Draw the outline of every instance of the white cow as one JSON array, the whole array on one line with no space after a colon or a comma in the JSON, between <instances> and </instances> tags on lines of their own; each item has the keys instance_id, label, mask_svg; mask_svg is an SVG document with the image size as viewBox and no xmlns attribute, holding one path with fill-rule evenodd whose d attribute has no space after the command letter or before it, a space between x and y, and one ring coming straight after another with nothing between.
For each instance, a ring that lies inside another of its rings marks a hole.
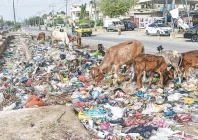
<instances>
[{"instance_id":1,"label":"white cow","mask_svg":"<svg viewBox=\"0 0 198 140\"><path fill-rule=\"evenodd\" d=\"M54 30L52 33L52 44L54 41L55 40L64 42L68 47L69 43L69 39L67 33L68 32L62 32Z\"/></svg>"}]
</instances>

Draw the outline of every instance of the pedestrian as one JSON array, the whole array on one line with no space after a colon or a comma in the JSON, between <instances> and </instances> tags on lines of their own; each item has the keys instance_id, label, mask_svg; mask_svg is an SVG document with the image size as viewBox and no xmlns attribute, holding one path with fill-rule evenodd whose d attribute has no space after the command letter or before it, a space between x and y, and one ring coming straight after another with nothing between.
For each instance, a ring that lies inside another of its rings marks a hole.
<instances>
[{"instance_id":1,"label":"pedestrian","mask_svg":"<svg viewBox=\"0 0 198 140\"><path fill-rule=\"evenodd\" d=\"M73 23L72 24L72 35L74 33L75 29L75 27Z\"/></svg>"},{"instance_id":2,"label":"pedestrian","mask_svg":"<svg viewBox=\"0 0 198 140\"><path fill-rule=\"evenodd\" d=\"M63 27L61 25L60 32L64 32Z\"/></svg>"},{"instance_id":3,"label":"pedestrian","mask_svg":"<svg viewBox=\"0 0 198 140\"><path fill-rule=\"evenodd\" d=\"M117 26L118 34L119 35L121 35L121 26L119 22Z\"/></svg>"},{"instance_id":4,"label":"pedestrian","mask_svg":"<svg viewBox=\"0 0 198 140\"><path fill-rule=\"evenodd\" d=\"M128 24L129 23L125 22L124 21L125 31L128 31Z\"/></svg>"}]
</instances>

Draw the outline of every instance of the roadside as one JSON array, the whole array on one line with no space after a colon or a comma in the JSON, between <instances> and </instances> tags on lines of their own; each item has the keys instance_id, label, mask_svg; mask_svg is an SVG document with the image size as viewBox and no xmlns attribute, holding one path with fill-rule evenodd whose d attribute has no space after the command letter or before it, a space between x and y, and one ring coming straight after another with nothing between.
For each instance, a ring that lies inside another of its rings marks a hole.
<instances>
[{"instance_id":1,"label":"roadside","mask_svg":"<svg viewBox=\"0 0 198 140\"><path fill-rule=\"evenodd\" d=\"M57 140L76 139L87 140L91 139L91 138L88 132L79 121L79 120L73 111L72 108L66 108L66 106L52 105L54 106L48 106L36 108L29 108L17 110L9 111L5 111L0 113L0 124L5 124L0 126L0 136L1 140L42 140Z\"/></svg>"},{"instance_id":2,"label":"roadside","mask_svg":"<svg viewBox=\"0 0 198 140\"><path fill-rule=\"evenodd\" d=\"M123 31L121 35L118 35L117 32L101 32L103 31L97 32L93 32L92 36L82 37L82 48L89 46L89 48L97 49L97 45L100 44L102 44L107 48L122 42L130 40L137 40L143 43L145 47L145 53L155 53L158 46L161 45L163 46L165 50L175 50L181 52L185 52L191 50L195 50L197 47L197 43L191 42L191 40L189 39L187 40L182 37L184 35L182 34L178 34L176 39L172 40L171 40L169 36L147 36L144 34L144 30L140 30L136 29L133 31ZM41 32L45 32L47 36L48 35L51 35L51 31L42 30L38 30L38 28L23 28L24 31L34 35L38 35ZM68 30L68 34L71 34L71 30Z\"/></svg>"},{"instance_id":3,"label":"roadside","mask_svg":"<svg viewBox=\"0 0 198 140\"><path fill-rule=\"evenodd\" d=\"M177 29L175 32L176 32L175 39L171 39L171 37L169 36L164 36L148 35L150 36L145 35L145 31L144 29L140 29L136 28L135 30L131 31L122 31L121 35L119 36L123 38L128 38L130 36L131 38L136 37L140 37L146 39L159 40L164 39L162 40L172 41L187 42L185 41L189 42L187 41L191 42L189 41L191 40L183 38L183 33L179 33ZM105 34L107 35L111 35L111 37L118 37L117 32L107 32L107 31L103 29L98 29L96 32L93 28L92 32L94 33L92 34L93 36L97 35L101 35ZM71 34L71 28L64 28L64 31L67 31L67 33ZM51 32L55 29L54 28L48 27L48 31L52 31ZM29 28L38 29L38 27L37 27L31 27ZM41 31L45 31L45 30L43 27Z\"/></svg>"}]
</instances>

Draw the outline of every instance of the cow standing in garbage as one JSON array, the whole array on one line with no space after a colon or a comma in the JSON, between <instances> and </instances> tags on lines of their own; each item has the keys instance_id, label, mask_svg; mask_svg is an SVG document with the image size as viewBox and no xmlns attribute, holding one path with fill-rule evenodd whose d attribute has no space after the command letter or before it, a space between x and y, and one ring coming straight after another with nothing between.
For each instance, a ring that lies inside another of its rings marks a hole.
<instances>
[{"instance_id":1,"label":"cow standing in garbage","mask_svg":"<svg viewBox=\"0 0 198 140\"><path fill-rule=\"evenodd\" d=\"M92 68L90 73L95 83L96 81L97 85L104 77L106 75L111 71L114 69L115 71L114 77L118 82L119 76L119 70L122 65L127 64L132 64L134 58L138 55L144 53L144 45L140 42L136 40L130 40L132 41L127 41L116 45L109 48L106 52L103 60L99 66L97 67ZM114 82L115 84L115 81Z\"/></svg>"},{"instance_id":2,"label":"cow standing in garbage","mask_svg":"<svg viewBox=\"0 0 198 140\"><path fill-rule=\"evenodd\" d=\"M182 61L182 54L177 51L169 50L163 50L164 48L160 45L161 46L157 47L157 49L159 52L155 54L158 56L163 56L165 60L168 65L173 67L174 69L174 77L175 79L177 75L178 76L180 85L181 83L181 77L182 73L180 69L180 68Z\"/></svg>"},{"instance_id":3,"label":"cow standing in garbage","mask_svg":"<svg viewBox=\"0 0 198 140\"><path fill-rule=\"evenodd\" d=\"M55 30L55 31L52 32L52 44L55 40L65 42L63 43L67 46L69 46L69 42L70 42L68 37L67 32L60 32Z\"/></svg>"}]
</instances>

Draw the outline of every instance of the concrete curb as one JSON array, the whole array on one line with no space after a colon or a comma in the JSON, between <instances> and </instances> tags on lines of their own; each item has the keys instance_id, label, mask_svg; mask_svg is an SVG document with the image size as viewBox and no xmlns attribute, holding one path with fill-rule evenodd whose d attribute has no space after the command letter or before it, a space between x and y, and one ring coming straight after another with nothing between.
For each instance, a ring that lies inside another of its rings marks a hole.
<instances>
[{"instance_id":1,"label":"concrete curb","mask_svg":"<svg viewBox=\"0 0 198 140\"><path fill-rule=\"evenodd\" d=\"M7 46L9 39L10 41L10 36L6 35L10 32L6 31L3 31L5 32L1 32L0 35L1 36L0 39L0 56L1 56L4 50Z\"/></svg>"}]
</instances>

